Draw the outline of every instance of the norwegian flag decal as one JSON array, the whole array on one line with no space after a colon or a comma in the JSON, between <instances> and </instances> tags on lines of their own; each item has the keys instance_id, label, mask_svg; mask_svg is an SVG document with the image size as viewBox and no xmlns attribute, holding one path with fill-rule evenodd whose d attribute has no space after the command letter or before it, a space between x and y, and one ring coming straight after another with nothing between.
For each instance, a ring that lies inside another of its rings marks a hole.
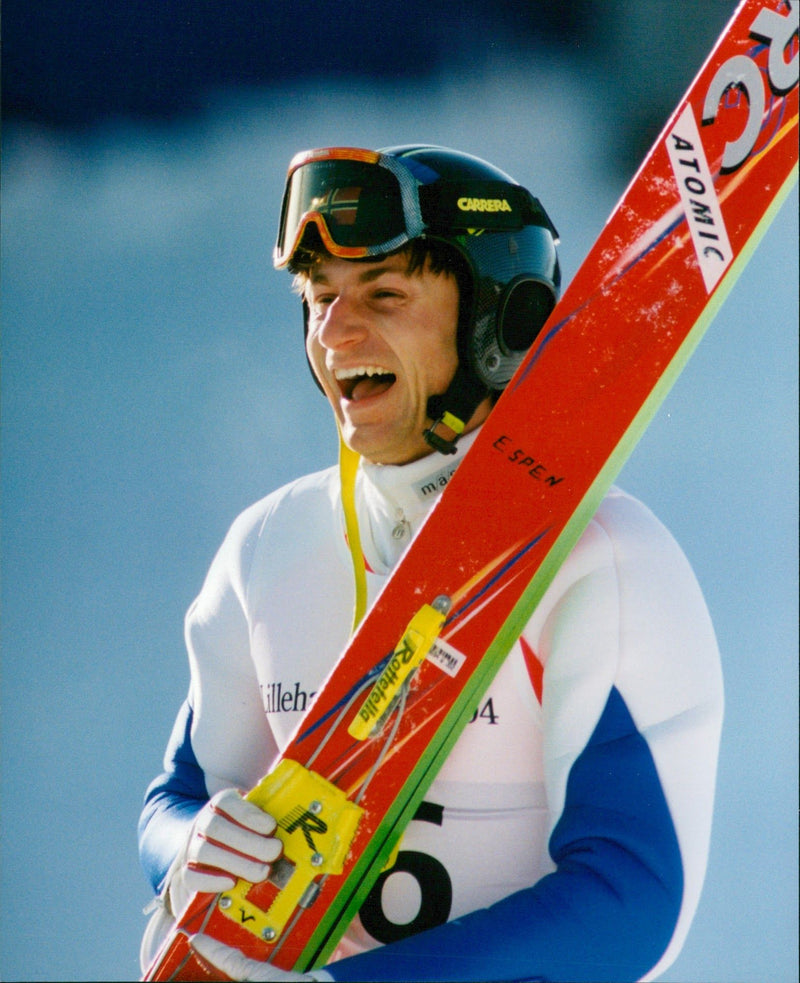
<instances>
[{"instance_id":1,"label":"norwegian flag decal","mask_svg":"<svg viewBox=\"0 0 800 983\"><path fill-rule=\"evenodd\" d=\"M356 221L359 198L362 191L361 187L334 188L324 196L314 203L314 209L320 212L326 219L337 225L354 225Z\"/></svg>"}]
</instances>

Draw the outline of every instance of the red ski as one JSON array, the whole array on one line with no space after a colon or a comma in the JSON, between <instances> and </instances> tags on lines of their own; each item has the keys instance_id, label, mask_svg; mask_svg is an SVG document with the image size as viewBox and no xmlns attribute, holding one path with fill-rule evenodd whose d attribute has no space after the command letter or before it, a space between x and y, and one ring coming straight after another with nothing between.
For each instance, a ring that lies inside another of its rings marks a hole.
<instances>
[{"instance_id":1,"label":"red ski","mask_svg":"<svg viewBox=\"0 0 800 983\"><path fill-rule=\"evenodd\" d=\"M194 896L145 977L153 980L223 978L191 949L191 937L201 931L279 967L301 969L324 964L386 863L401 834L510 648L704 332L796 178L798 131L798 0L744 0L614 211L600 237L415 540L329 676L277 765L249 797L276 817L286 851L266 883L240 883L229 893Z\"/></svg>"}]
</instances>

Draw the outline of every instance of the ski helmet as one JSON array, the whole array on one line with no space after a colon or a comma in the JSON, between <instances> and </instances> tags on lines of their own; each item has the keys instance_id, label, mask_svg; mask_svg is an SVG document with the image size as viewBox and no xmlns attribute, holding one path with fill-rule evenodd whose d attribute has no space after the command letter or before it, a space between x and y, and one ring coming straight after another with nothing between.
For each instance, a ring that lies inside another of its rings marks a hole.
<instances>
[{"instance_id":1,"label":"ski helmet","mask_svg":"<svg viewBox=\"0 0 800 983\"><path fill-rule=\"evenodd\" d=\"M500 169L472 155L437 146L405 145L376 151L352 148L331 148L301 152L290 163L274 259L275 266L296 271L311 254L321 251L346 259L377 258L398 250L417 238L447 244L461 269L457 372L446 392L431 398L427 411L434 423L425 435L430 445L444 453L454 452L456 440L480 402L488 396L496 397L507 384L555 306L561 281L556 249L557 231L539 201ZM306 327L309 313L304 303Z\"/></svg>"}]
</instances>

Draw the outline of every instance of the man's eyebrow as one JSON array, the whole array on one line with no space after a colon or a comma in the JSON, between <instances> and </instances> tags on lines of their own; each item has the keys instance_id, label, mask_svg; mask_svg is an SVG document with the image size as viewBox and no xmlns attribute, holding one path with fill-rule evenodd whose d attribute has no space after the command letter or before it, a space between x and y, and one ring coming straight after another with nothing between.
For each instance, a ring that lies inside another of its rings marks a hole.
<instances>
[{"instance_id":1,"label":"man's eyebrow","mask_svg":"<svg viewBox=\"0 0 800 983\"><path fill-rule=\"evenodd\" d=\"M398 268L392 265L385 264L378 266L371 266L365 269L360 273L358 278L360 282L365 283L371 282L386 274L398 273L402 275L407 275L406 268ZM316 284L329 285L329 279L322 270L314 269L309 273L309 279L311 283Z\"/></svg>"},{"instance_id":2,"label":"man's eyebrow","mask_svg":"<svg viewBox=\"0 0 800 983\"><path fill-rule=\"evenodd\" d=\"M364 283L373 281L383 275L393 273L398 273L402 275L406 275L406 270L398 268L394 266L383 265L367 268L359 276L359 281Z\"/></svg>"}]
</instances>

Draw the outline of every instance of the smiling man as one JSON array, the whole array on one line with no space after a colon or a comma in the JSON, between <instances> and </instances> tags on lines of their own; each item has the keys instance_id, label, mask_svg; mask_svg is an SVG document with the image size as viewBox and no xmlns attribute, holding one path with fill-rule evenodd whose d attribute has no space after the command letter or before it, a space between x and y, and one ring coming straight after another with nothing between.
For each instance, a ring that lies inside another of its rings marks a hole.
<instances>
[{"instance_id":1,"label":"smiling man","mask_svg":"<svg viewBox=\"0 0 800 983\"><path fill-rule=\"evenodd\" d=\"M555 305L559 284L555 229L538 200L498 169L474 157L437 147L398 147L381 152L337 147L299 154L290 166L275 257L276 267L291 270L302 299L307 357L314 377L335 414L345 454L360 461L352 497L336 468L301 478L252 506L234 522L185 621L192 682L165 755L164 771L149 788L140 826L141 856L158 898L141 947L144 967L194 891L225 891L238 878L264 880L282 850L273 819L242 798L284 749L307 703L346 645L351 629L354 567L365 564L369 599L375 598ZM406 830L394 867L382 873L327 968L304 976L250 960L200 934L191 941L196 953L232 978L259 980L629 980L652 977L671 963L684 941L699 898L708 850L723 699L718 651L701 591L678 545L644 505L613 488L552 583ZM363 555L357 556L346 534L346 512L355 513Z\"/></svg>"},{"instance_id":2,"label":"smiling man","mask_svg":"<svg viewBox=\"0 0 800 983\"><path fill-rule=\"evenodd\" d=\"M456 340L459 308L459 288L454 274L440 270L434 273L428 258L415 273L409 272L409 257L405 251L375 263L357 263L333 257L319 260L309 271L303 295L309 310L307 350L313 370L332 406L346 444L367 459L378 464L406 464L432 452L424 434L429 425L428 406L430 398L446 390L455 373L458 360ZM465 433L484 420L490 408L487 396L466 423Z\"/></svg>"}]
</instances>

